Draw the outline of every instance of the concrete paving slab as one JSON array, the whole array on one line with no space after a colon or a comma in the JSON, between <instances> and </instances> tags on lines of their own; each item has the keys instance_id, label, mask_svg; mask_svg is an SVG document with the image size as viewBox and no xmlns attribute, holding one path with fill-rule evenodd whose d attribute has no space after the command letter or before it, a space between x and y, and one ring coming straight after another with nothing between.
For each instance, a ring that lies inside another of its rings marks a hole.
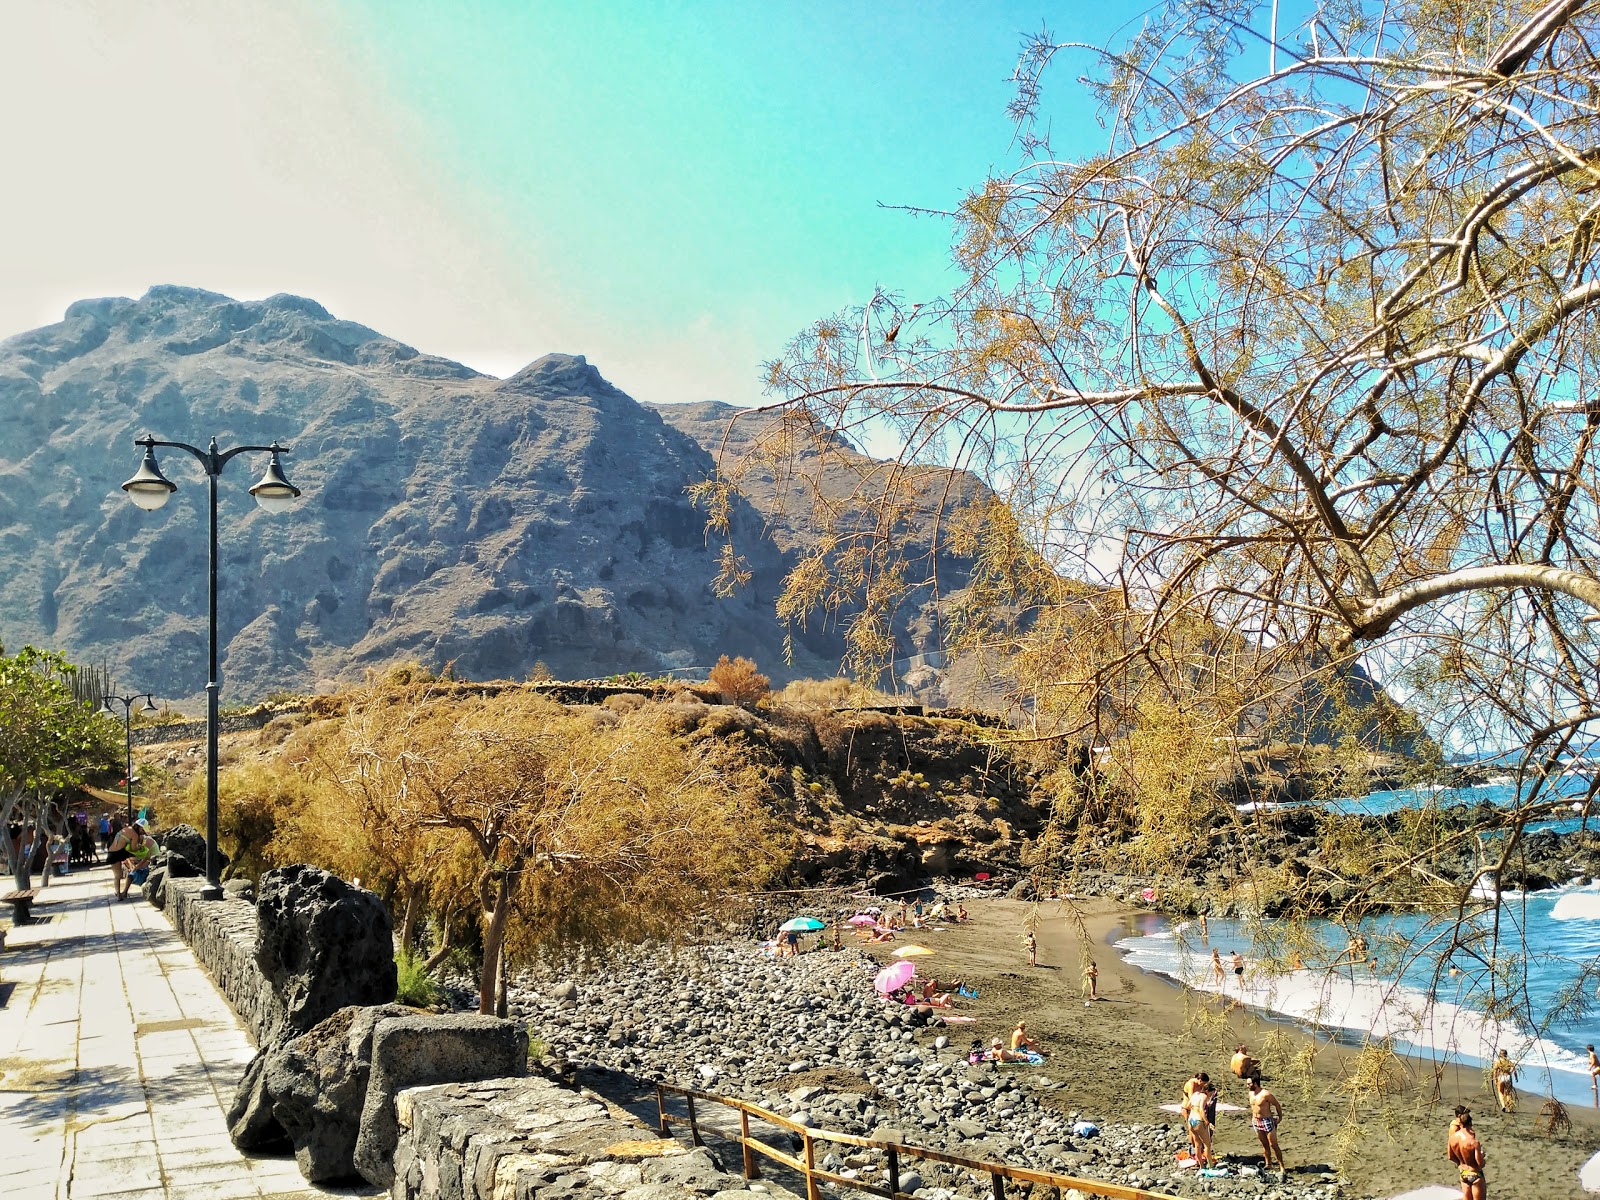
<instances>
[{"instance_id":1,"label":"concrete paving slab","mask_svg":"<svg viewBox=\"0 0 1600 1200\"><path fill-rule=\"evenodd\" d=\"M0 1196L7 1200L259 1200L264 1194L287 1200L375 1194L373 1189L327 1190L307 1185L290 1158L246 1159L227 1140L225 1110L253 1049L241 1022L162 914L139 899L113 901L108 869L100 867L55 880L35 909L50 920L8 930L3 975L12 987L0 1014Z\"/></svg>"}]
</instances>

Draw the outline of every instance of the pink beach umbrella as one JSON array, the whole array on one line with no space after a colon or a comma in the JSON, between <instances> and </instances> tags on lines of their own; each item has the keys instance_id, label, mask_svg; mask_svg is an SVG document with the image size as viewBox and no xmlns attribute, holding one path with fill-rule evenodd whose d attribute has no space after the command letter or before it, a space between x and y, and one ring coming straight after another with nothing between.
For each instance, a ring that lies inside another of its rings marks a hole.
<instances>
[{"instance_id":1,"label":"pink beach umbrella","mask_svg":"<svg viewBox=\"0 0 1600 1200\"><path fill-rule=\"evenodd\" d=\"M905 986L915 976L915 964L909 960L901 960L887 966L876 975L873 986L877 993L887 995Z\"/></svg>"},{"instance_id":2,"label":"pink beach umbrella","mask_svg":"<svg viewBox=\"0 0 1600 1200\"><path fill-rule=\"evenodd\" d=\"M859 913L847 919L847 923L853 926L869 926L877 924L876 917L864 913Z\"/></svg>"}]
</instances>

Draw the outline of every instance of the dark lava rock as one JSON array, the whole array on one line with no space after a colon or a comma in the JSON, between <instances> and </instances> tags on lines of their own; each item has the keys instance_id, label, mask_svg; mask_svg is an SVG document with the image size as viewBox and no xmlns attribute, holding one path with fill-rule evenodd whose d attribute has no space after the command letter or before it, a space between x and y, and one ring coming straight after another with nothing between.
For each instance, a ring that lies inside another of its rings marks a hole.
<instances>
[{"instance_id":1,"label":"dark lava rock","mask_svg":"<svg viewBox=\"0 0 1600 1200\"><path fill-rule=\"evenodd\" d=\"M260 879L257 903L258 921L257 962L284 1007L283 1028L274 1032L273 1041L308 1031L338 1010L347 1006L387 1004L395 999L397 983L390 917L378 897L316 867L297 865L271 870Z\"/></svg>"},{"instance_id":2,"label":"dark lava rock","mask_svg":"<svg viewBox=\"0 0 1600 1200\"><path fill-rule=\"evenodd\" d=\"M160 842L168 858L167 864L169 875L175 878L201 876L206 873L206 840L202 832L187 824L180 824L162 833ZM218 875L228 866L231 859L218 848ZM174 862L174 858L182 859L182 863ZM192 868L185 872L184 867Z\"/></svg>"}]
</instances>

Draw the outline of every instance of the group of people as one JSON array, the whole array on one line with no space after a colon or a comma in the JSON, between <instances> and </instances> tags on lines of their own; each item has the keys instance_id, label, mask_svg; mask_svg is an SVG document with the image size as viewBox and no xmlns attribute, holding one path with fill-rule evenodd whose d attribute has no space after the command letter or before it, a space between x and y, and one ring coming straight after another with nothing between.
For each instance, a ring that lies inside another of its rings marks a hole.
<instances>
[{"instance_id":1,"label":"group of people","mask_svg":"<svg viewBox=\"0 0 1600 1200\"><path fill-rule=\"evenodd\" d=\"M51 829L31 822L11 824L6 831L9 864L13 873L39 877L40 886L48 887L52 874L66 874L74 862L92 865L99 863L95 848L96 835L107 856L106 860L112 867L117 900L126 900L132 885L131 874L151 856L157 847L143 820L124 825L120 817L103 814L92 823L86 811L67 814L61 827Z\"/></svg>"},{"instance_id":2,"label":"group of people","mask_svg":"<svg viewBox=\"0 0 1600 1200\"><path fill-rule=\"evenodd\" d=\"M1261 1146L1266 1169L1276 1166L1281 1173L1287 1170L1277 1136L1277 1129L1283 1117L1282 1105L1269 1089L1264 1086L1260 1062L1249 1053L1245 1045L1239 1044L1230 1063L1232 1073L1246 1082L1251 1121ZM1220 1093L1207 1072L1201 1071L1190 1077L1184 1084L1180 1109L1189 1138L1191 1155L1199 1168L1217 1168L1218 1162L1214 1146L1214 1137Z\"/></svg>"}]
</instances>

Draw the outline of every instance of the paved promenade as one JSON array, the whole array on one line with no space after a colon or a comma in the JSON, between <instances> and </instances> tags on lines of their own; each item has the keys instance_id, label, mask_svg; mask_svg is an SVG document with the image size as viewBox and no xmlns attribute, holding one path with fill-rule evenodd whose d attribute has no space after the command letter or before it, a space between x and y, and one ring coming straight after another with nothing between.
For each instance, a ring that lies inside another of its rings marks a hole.
<instances>
[{"instance_id":1,"label":"paved promenade","mask_svg":"<svg viewBox=\"0 0 1600 1200\"><path fill-rule=\"evenodd\" d=\"M0 1196L10 1200L69 1200L101 1196L113 1200L256 1200L261 1197L306 1198L336 1194L307 1186L291 1158L247 1159L234 1149L226 1133L225 1112L252 1048L241 1022L162 914L137 897L115 902L109 868L99 867L54 880L34 907L37 923L9 929L0 960Z\"/></svg>"}]
</instances>

